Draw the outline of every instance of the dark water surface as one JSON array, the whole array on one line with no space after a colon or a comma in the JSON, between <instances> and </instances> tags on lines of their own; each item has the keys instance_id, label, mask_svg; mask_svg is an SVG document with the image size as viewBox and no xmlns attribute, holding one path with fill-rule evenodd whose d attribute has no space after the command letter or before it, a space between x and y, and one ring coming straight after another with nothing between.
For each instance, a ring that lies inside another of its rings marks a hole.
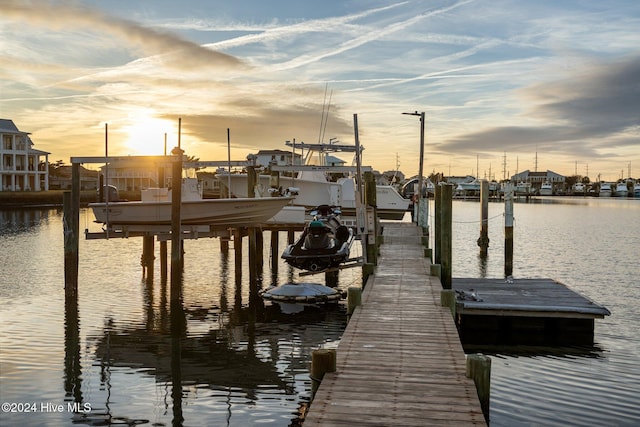
<instances>
[{"instance_id":1,"label":"dark water surface","mask_svg":"<svg viewBox=\"0 0 640 427\"><path fill-rule=\"evenodd\" d=\"M312 349L336 346L346 323L344 305L289 316L255 298L256 289L293 280L324 282L324 275L300 278L281 262L275 274L266 258L262 282L252 286L246 265L237 270L232 243L228 254L222 253L217 239L186 241L182 304L172 307L167 284L161 284L158 259L153 284L142 280L140 261L142 239L80 240L79 299L77 307L64 301L62 214L56 210L0 211L0 401L10 403L12 412L0 412L0 425L171 425L174 421L193 426L295 425L298 412L306 406L312 389L308 369ZM613 315L596 322L595 347L562 349L492 349L491 425L594 425L625 426L640 425L640 284L637 280L640 262L640 200L549 198L515 206L514 277L547 277L556 279L606 307ZM490 203L489 218L490 247L488 259L479 259L476 241L479 234L479 203L454 201L454 277L503 277L503 204ZM341 289L360 284L360 269L341 271L339 285ZM90 214L81 212L81 228L97 229ZM265 258L268 254L269 232L265 232ZM281 250L286 240L284 232L280 237ZM248 252L245 238L243 264ZM66 406L81 401L80 407Z\"/></svg>"}]
</instances>

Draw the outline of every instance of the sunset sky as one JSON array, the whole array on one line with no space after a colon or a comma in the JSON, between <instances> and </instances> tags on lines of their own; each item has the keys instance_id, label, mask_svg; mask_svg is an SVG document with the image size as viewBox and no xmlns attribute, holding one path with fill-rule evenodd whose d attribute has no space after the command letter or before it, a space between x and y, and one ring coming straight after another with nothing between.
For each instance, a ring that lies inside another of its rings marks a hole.
<instances>
[{"instance_id":1,"label":"sunset sky","mask_svg":"<svg viewBox=\"0 0 640 427\"><path fill-rule=\"evenodd\" d=\"M365 147L363 162L381 171L395 169L397 157L404 174L415 175L418 170L420 120L401 112L426 112L425 173L476 174L476 163L482 177L490 171L497 178L527 169L541 169L568 175L578 174L612 181L624 175L640 176L640 0L591 1L448 0L244 1L169 1L165 0L53 1L0 0L0 118L13 120L20 130L30 132L36 148L51 152L50 161L104 154L104 125L109 125L109 155L163 154L165 132L170 149L177 144L178 117L182 118L182 149L202 160L227 160L227 131L230 127L233 159L242 159L260 149L285 149L286 139L313 143L335 137L342 143L354 144L353 115L357 113L361 145ZM320 128L324 105L330 105L326 129Z\"/></svg>"}]
</instances>

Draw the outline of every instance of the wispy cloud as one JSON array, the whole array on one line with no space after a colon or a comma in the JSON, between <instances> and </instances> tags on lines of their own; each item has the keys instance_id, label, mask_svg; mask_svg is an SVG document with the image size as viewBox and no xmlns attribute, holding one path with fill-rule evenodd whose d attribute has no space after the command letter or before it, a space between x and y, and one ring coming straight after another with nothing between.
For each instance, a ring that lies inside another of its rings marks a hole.
<instances>
[{"instance_id":1,"label":"wispy cloud","mask_svg":"<svg viewBox=\"0 0 640 427\"><path fill-rule=\"evenodd\" d=\"M165 63L177 68L189 68L197 66L224 68L231 68L245 66L240 60L232 56L203 47L198 44L182 38L173 33L160 31L156 29L145 27L133 21L107 14L99 10L79 5L75 2L63 1L40 1L36 2L17 0L5 0L2 4L2 13L5 19L18 20L28 25L35 25L59 30L80 29L102 32L116 37L147 54L161 54Z\"/></svg>"}]
</instances>

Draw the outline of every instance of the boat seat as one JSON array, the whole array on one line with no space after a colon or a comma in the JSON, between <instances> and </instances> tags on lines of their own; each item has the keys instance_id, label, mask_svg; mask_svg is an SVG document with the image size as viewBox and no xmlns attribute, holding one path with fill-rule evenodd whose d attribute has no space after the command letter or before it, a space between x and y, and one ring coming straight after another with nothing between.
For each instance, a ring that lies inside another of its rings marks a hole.
<instances>
[{"instance_id":1,"label":"boat seat","mask_svg":"<svg viewBox=\"0 0 640 427\"><path fill-rule=\"evenodd\" d=\"M331 243L329 236L325 231L318 234L312 233L306 236L305 241L304 247L308 250L321 249L325 249L329 247Z\"/></svg>"}]
</instances>

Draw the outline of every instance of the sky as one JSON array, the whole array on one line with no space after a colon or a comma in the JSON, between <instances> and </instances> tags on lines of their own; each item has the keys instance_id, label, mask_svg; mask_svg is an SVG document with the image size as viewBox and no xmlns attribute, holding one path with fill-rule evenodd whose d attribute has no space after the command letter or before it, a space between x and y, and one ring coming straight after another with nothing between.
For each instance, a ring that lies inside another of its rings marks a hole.
<instances>
[{"instance_id":1,"label":"sky","mask_svg":"<svg viewBox=\"0 0 640 427\"><path fill-rule=\"evenodd\" d=\"M284 141L315 143L333 138L347 145L355 142L354 119L357 115L359 143L364 147L363 163L381 171L399 169L409 176L419 173L420 119L406 112L425 112L424 172L502 178L527 169L613 180L630 175L640 178L640 3L636 0L539 0L346 0L304 1L276 0L198 1L137 0L46 1L0 0L0 118L13 120L20 130L30 132L36 148L51 153L49 160L69 162L71 156L103 156L107 139L109 155L161 154L177 145L180 121L180 144L187 154L203 160L227 160L227 128L234 161L263 149L289 149ZM349 163L352 157L337 154Z\"/></svg>"}]
</instances>

